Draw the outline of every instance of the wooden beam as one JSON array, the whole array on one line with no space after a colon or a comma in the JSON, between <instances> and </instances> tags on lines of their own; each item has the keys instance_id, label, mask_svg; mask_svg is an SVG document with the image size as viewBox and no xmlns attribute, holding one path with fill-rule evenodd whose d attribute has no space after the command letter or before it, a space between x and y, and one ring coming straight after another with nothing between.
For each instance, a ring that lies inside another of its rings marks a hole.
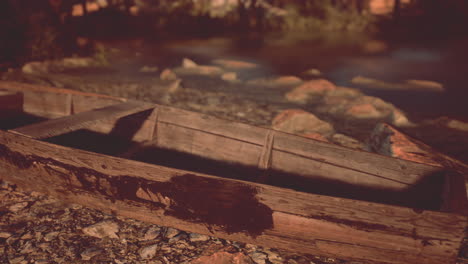
<instances>
[{"instance_id":1,"label":"wooden beam","mask_svg":"<svg viewBox=\"0 0 468 264\"><path fill-rule=\"evenodd\" d=\"M211 176L128 160L55 145L8 132L0 131L0 177L16 184L20 187L45 193L72 202L152 223L169 226L192 232L275 248L282 248L302 253L344 258L352 260L380 263L406 264L411 263L442 264L454 263L466 228L467 216L422 210L298 192L283 188Z\"/></svg>"},{"instance_id":2,"label":"wooden beam","mask_svg":"<svg viewBox=\"0 0 468 264\"><path fill-rule=\"evenodd\" d=\"M155 107L151 104L147 104L140 102L131 101L122 103L86 112L82 112L77 114L54 119L22 127L12 130L12 132L28 136L32 138L41 139L60 135L81 129L98 123L103 120L116 119L147 110Z\"/></svg>"}]
</instances>

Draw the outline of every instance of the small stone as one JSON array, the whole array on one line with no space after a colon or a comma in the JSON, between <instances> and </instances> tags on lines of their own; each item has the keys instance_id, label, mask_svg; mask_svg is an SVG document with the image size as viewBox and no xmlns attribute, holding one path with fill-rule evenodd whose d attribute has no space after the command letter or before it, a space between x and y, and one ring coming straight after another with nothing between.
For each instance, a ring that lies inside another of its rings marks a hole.
<instances>
[{"instance_id":1,"label":"small stone","mask_svg":"<svg viewBox=\"0 0 468 264\"><path fill-rule=\"evenodd\" d=\"M184 58L182 62L182 67L185 68L194 68L198 66L198 64L191 60L187 58Z\"/></svg>"},{"instance_id":2,"label":"small stone","mask_svg":"<svg viewBox=\"0 0 468 264\"><path fill-rule=\"evenodd\" d=\"M265 252L268 256L268 260L273 264L282 264L284 263L284 259L277 253L267 250Z\"/></svg>"},{"instance_id":3,"label":"small stone","mask_svg":"<svg viewBox=\"0 0 468 264\"><path fill-rule=\"evenodd\" d=\"M322 75L321 71L317 69L313 68L310 69L303 72L305 73L302 74L307 75L317 77Z\"/></svg>"},{"instance_id":4,"label":"small stone","mask_svg":"<svg viewBox=\"0 0 468 264\"><path fill-rule=\"evenodd\" d=\"M200 234L192 233L191 233L189 238L191 242L198 242L203 241L207 241L211 238L209 236Z\"/></svg>"},{"instance_id":5,"label":"small stone","mask_svg":"<svg viewBox=\"0 0 468 264\"><path fill-rule=\"evenodd\" d=\"M257 264L265 264L267 260L267 255L265 253L261 252L254 252L250 254L249 255L253 261Z\"/></svg>"},{"instance_id":6,"label":"small stone","mask_svg":"<svg viewBox=\"0 0 468 264\"><path fill-rule=\"evenodd\" d=\"M246 69L250 69L258 67L258 65L250 62L240 61L232 60L218 59L213 61L213 64L219 65L225 68L230 69L241 70Z\"/></svg>"},{"instance_id":7,"label":"small stone","mask_svg":"<svg viewBox=\"0 0 468 264\"><path fill-rule=\"evenodd\" d=\"M180 231L176 229L172 228L169 227L169 229L168 227L165 233L165 237L169 239L174 237L180 233Z\"/></svg>"},{"instance_id":8,"label":"small stone","mask_svg":"<svg viewBox=\"0 0 468 264\"><path fill-rule=\"evenodd\" d=\"M233 72L226 72L221 75L221 79L225 81L229 81L231 82L239 80L237 78L237 73Z\"/></svg>"},{"instance_id":9,"label":"small stone","mask_svg":"<svg viewBox=\"0 0 468 264\"><path fill-rule=\"evenodd\" d=\"M171 70L167 68L161 72L160 77L161 80L170 81L174 81L178 79L177 75Z\"/></svg>"},{"instance_id":10,"label":"small stone","mask_svg":"<svg viewBox=\"0 0 468 264\"><path fill-rule=\"evenodd\" d=\"M449 120L446 124L446 126L452 129L459 130L459 131L468 132L468 122L463 122L458 120L452 119L453 120Z\"/></svg>"},{"instance_id":11,"label":"small stone","mask_svg":"<svg viewBox=\"0 0 468 264\"><path fill-rule=\"evenodd\" d=\"M146 240L144 241L156 239L160 234L161 232L161 228L159 227L155 227L153 226L148 229L144 235L144 236L142 240Z\"/></svg>"},{"instance_id":12,"label":"small stone","mask_svg":"<svg viewBox=\"0 0 468 264\"><path fill-rule=\"evenodd\" d=\"M142 259L150 259L155 257L157 253L157 251L159 246L156 244L148 246L147 246L143 248L139 251L139 254Z\"/></svg>"},{"instance_id":13,"label":"small stone","mask_svg":"<svg viewBox=\"0 0 468 264\"><path fill-rule=\"evenodd\" d=\"M289 133L302 135L310 133L318 133L322 135L332 134L334 130L331 124L318 118L314 114L298 109L288 109L281 112L273 119L272 124L272 129L278 130Z\"/></svg>"},{"instance_id":14,"label":"small stone","mask_svg":"<svg viewBox=\"0 0 468 264\"><path fill-rule=\"evenodd\" d=\"M92 259L94 257L102 253L103 251L97 248L91 247L93 248L89 248L83 251L80 255L82 259L83 260L87 261Z\"/></svg>"},{"instance_id":15,"label":"small stone","mask_svg":"<svg viewBox=\"0 0 468 264\"><path fill-rule=\"evenodd\" d=\"M8 238L12 236L12 234L8 232L0 232L0 238Z\"/></svg>"},{"instance_id":16,"label":"small stone","mask_svg":"<svg viewBox=\"0 0 468 264\"><path fill-rule=\"evenodd\" d=\"M53 240L58 236L59 232L49 232L51 233L47 233L44 237L44 240L48 242Z\"/></svg>"},{"instance_id":17,"label":"small stone","mask_svg":"<svg viewBox=\"0 0 468 264\"><path fill-rule=\"evenodd\" d=\"M19 202L21 203L17 203L13 205L12 205L8 208L10 212L16 213L22 210L26 207L28 206L28 202Z\"/></svg>"},{"instance_id":18,"label":"small stone","mask_svg":"<svg viewBox=\"0 0 468 264\"><path fill-rule=\"evenodd\" d=\"M359 104L353 105L348 108L345 113L348 116L358 119L376 119L381 118L385 115L384 114L378 110L375 106L369 103L362 103L364 104Z\"/></svg>"},{"instance_id":19,"label":"small stone","mask_svg":"<svg viewBox=\"0 0 468 264\"><path fill-rule=\"evenodd\" d=\"M86 227L82 229L83 233L89 236L91 236L99 238L109 237L110 238L118 238L117 234L115 234L119 231L119 227L117 223L110 221L103 221L87 227Z\"/></svg>"},{"instance_id":20,"label":"small stone","mask_svg":"<svg viewBox=\"0 0 468 264\"><path fill-rule=\"evenodd\" d=\"M233 254L226 252L218 252L208 256L203 256L196 259L191 262L191 264L253 264L252 260L241 252Z\"/></svg>"},{"instance_id":21,"label":"small stone","mask_svg":"<svg viewBox=\"0 0 468 264\"><path fill-rule=\"evenodd\" d=\"M318 80L314 80L308 81L288 92L285 96L288 101L298 103L304 104L308 102L316 97L324 96L326 93L337 89L335 85L329 81L324 79L320 79Z\"/></svg>"},{"instance_id":22,"label":"small stone","mask_svg":"<svg viewBox=\"0 0 468 264\"><path fill-rule=\"evenodd\" d=\"M158 67L154 66L155 67L147 66L146 65L142 67L142 69L141 67L139 71L143 73L153 73L158 71Z\"/></svg>"},{"instance_id":23,"label":"small stone","mask_svg":"<svg viewBox=\"0 0 468 264\"><path fill-rule=\"evenodd\" d=\"M17 257L9 260L9 263L12 264L26 264L29 262L25 260L24 257L20 256L21 257Z\"/></svg>"}]
</instances>

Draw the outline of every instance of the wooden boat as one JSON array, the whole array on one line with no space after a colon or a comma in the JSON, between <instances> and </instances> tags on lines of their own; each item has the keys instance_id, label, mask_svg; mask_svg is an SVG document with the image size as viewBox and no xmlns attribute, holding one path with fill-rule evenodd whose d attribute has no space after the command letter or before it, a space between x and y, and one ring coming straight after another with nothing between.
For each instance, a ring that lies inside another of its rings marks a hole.
<instances>
[{"instance_id":1,"label":"wooden boat","mask_svg":"<svg viewBox=\"0 0 468 264\"><path fill-rule=\"evenodd\" d=\"M277 131L219 119L205 115L164 106L101 95L9 82L0 82L0 177L25 189L38 191L72 202L140 220L222 238L305 253L376 263L415 263L438 264L455 263L467 223L466 210L466 193L463 175L443 166L431 166L350 149Z\"/></svg>"}]
</instances>

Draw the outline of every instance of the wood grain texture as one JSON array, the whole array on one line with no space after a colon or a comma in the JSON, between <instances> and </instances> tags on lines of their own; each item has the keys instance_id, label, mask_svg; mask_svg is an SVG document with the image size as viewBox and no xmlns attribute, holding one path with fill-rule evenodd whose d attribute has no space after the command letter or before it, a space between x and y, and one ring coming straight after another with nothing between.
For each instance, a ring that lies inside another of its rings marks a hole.
<instances>
[{"instance_id":1,"label":"wood grain texture","mask_svg":"<svg viewBox=\"0 0 468 264\"><path fill-rule=\"evenodd\" d=\"M153 223L167 225L189 231L276 248L283 248L299 252L379 263L417 263L440 264L454 263L465 230L467 218L461 215L421 210L297 192L283 188L210 176L117 158L59 146L10 133L0 131L0 177L24 187L56 196L65 200Z\"/></svg>"},{"instance_id":2,"label":"wood grain texture","mask_svg":"<svg viewBox=\"0 0 468 264\"><path fill-rule=\"evenodd\" d=\"M53 119L38 123L14 129L13 132L28 136L33 138L40 139L48 138L78 130L79 129L86 128L93 124L99 123L103 120L107 120L112 119L116 120L120 118L146 110L151 109L154 105L133 101L122 103L86 112L82 112L74 115Z\"/></svg>"}]
</instances>

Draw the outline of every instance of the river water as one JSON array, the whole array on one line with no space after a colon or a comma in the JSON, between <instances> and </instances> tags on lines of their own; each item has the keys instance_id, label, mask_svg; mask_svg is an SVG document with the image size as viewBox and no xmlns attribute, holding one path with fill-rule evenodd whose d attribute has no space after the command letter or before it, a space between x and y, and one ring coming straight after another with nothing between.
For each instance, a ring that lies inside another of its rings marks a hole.
<instances>
[{"instance_id":1,"label":"river water","mask_svg":"<svg viewBox=\"0 0 468 264\"><path fill-rule=\"evenodd\" d=\"M300 75L305 71L312 68L320 70L325 78L339 85L360 88L367 94L377 96L394 104L405 111L413 118L431 118L445 116L468 121L468 38L420 40L405 41L365 39L354 36L337 35L322 37L287 34L265 35L245 34L243 35L177 39L171 38L161 38L151 41L139 40L131 42L120 43L120 47L125 46L140 54L143 59L140 63L173 66L179 65L184 56L201 63L208 63L214 59L236 59L256 63L261 66L252 73L251 78L278 75ZM435 81L443 85L446 92L388 90L384 91L361 86L351 83L352 77L363 76L389 82L402 82L410 79ZM369 43L377 43L377 50L369 51Z\"/></svg>"}]
</instances>

